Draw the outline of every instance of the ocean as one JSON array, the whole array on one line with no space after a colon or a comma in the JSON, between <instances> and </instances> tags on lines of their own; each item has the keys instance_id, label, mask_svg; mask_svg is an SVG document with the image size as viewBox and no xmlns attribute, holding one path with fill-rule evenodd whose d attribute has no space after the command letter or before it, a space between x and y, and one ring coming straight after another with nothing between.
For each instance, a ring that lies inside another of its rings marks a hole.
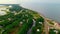
<instances>
[{"instance_id":1,"label":"ocean","mask_svg":"<svg viewBox=\"0 0 60 34\"><path fill-rule=\"evenodd\" d=\"M57 4L53 3L32 3L34 2L30 3L29 2L27 3L28 2L20 4L22 7L30 9L38 12L42 14L46 17L56 21L59 22L60 22L60 4L55 3Z\"/></svg>"}]
</instances>

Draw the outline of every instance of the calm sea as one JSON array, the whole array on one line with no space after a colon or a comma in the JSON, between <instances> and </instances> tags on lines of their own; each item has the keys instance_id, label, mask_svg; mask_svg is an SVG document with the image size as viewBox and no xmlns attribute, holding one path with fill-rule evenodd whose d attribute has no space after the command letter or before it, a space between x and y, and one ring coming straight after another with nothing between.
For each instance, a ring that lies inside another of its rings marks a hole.
<instances>
[{"instance_id":1,"label":"calm sea","mask_svg":"<svg viewBox=\"0 0 60 34\"><path fill-rule=\"evenodd\" d=\"M56 4L52 3L54 4L48 3L22 3L21 6L22 6L29 9L34 10L42 14L46 17L51 18L53 20L60 22L60 4Z\"/></svg>"}]
</instances>

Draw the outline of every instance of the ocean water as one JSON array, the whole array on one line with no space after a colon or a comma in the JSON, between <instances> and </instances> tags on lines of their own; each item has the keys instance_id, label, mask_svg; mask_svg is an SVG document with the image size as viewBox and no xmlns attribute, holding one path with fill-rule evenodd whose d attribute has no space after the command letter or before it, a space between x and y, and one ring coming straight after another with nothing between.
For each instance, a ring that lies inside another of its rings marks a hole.
<instances>
[{"instance_id":1,"label":"ocean water","mask_svg":"<svg viewBox=\"0 0 60 34\"><path fill-rule=\"evenodd\" d=\"M59 22L60 22L60 4L50 3L22 3L21 6L27 8L38 12L42 14L46 17L56 21Z\"/></svg>"}]
</instances>

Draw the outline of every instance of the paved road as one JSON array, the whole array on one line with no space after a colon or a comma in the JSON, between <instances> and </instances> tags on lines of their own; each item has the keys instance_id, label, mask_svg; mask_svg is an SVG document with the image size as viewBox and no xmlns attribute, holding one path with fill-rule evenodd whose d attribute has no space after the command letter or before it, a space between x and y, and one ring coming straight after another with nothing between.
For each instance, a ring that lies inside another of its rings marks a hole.
<instances>
[{"instance_id":1,"label":"paved road","mask_svg":"<svg viewBox=\"0 0 60 34\"><path fill-rule=\"evenodd\" d=\"M35 26L35 21L33 19L33 25L32 26L27 33L27 34L31 34L32 28L33 27Z\"/></svg>"}]
</instances>

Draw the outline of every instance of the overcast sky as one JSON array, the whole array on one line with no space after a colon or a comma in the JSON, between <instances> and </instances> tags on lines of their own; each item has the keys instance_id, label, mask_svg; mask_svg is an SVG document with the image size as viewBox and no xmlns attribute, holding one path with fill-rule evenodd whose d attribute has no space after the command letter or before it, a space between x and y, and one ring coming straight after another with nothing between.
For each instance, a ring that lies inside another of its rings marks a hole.
<instances>
[{"instance_id":1,"label":"overcast sky","mask_svg":"<svg viewBox=\"0 0 60 34\"><path fill-rule=\"evenodd\" d=\"M19 0L0 0L0 4L15 4L19 3ZM20 0L20 2L21 2L21 1Z\"/></svg>"},{"instance_id":2,"label":"overcast sky","mask_svg":"<svg viewBox=\"0 0 60 34\"><path fill-rule=\"evenodd\" d=\"M0 4L19 4L29 2L34 2L45 3L60 3L60 0L0 0Z\"/></svg>"}]
</instances>

